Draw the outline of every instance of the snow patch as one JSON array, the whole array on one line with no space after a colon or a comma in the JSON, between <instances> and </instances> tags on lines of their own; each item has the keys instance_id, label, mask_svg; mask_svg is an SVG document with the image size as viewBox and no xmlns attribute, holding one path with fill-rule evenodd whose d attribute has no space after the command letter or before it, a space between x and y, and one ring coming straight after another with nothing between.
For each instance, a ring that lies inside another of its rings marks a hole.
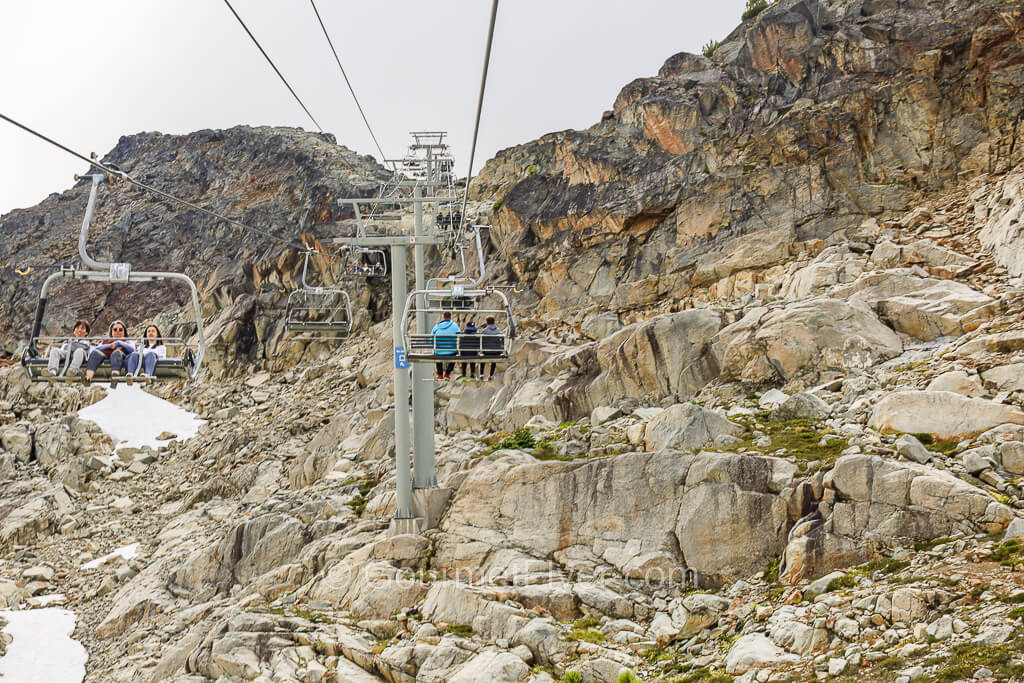
<instances>
[{"instance_id":1,"label":"snow patch","mask_svg":"<svg viewBox=\"0 0 1024 683\"><path fill-rule=\"evenodd\" d=\"M0 658L0 679L7 683L81 683L85 677L86 651L81 644L70 637L75 627L76 617L74 613L64 609L48 608L32 610L2 610L0 615L10 622L4 630L13 637L13 642L8 646L6 655Z\"/></svg>"},{"instance_id":2,"label":"snow patch","mask_svg":"<svg viewBox=\"0 0 1024 683\"><path fill-rule=\"evenodd\" d=\"M107 396L98 402L79 411L79 418L93 421L114 440L116 446L147 447L156 448L162 444L156 437L166 431L174 433L181 440L193 437L204 422L193 414L168 401L143 391L141 387L122 385L114 389L107 389Z\"/></svg>"},{"instance_id":3,"label":"snow patch","mask_svg":"<svg viewBox=\"0 0 1024 683\"><path fill-rule=\"evenodd\" d=\"M84 570L95 569L108 562L119 557L125 560L130 560L137 556L139 543L135 543L123 546L106 555L88 562L80 567Z\"/></svg>"}]
</instances>

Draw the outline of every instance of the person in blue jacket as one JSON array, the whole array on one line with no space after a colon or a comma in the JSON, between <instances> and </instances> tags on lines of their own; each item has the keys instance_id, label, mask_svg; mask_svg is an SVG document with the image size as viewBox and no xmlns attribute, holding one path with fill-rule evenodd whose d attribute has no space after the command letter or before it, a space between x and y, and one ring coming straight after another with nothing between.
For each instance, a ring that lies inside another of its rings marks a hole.
<instances>
[{"instance_id":1,"label":"person in blue jacket","mask_svg":"<svg viewBox=\"0 0 1024 683\"><path fill-rule=\"evenodd\" d=\"M451 318L451 312L445 311L443 315L443 319L436 324L431 331L434 344L435 354L439 356L454 356L458 353L456 336L461 332L460 328ZM436 362L437 379L449 379L455 362Z\"/></svg>"}]
</instances>

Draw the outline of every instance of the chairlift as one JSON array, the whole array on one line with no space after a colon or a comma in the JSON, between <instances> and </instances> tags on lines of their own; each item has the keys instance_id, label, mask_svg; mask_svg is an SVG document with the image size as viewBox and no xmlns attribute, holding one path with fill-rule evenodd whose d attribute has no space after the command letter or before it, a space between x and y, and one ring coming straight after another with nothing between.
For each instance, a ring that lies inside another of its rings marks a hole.
<instances>
[{"instance_id":1,"label":"chairlift","mask_svg":"<svg viewBox=\"0 0 1024 683\"><path fill-rule=\"evenodd\" d=\"M198 292L194 281L184 273L133 271L130 263L102 263L94 260L87 254L88 230L93 215L98 187L106 178L104 174L86 175L93 180L79 239L78 249L84 268L62 266L60 270L48 276L43 282L28 346L22 353L21 361L30 379L35 382L67 383L84 381L84 374L73 376L68 373L69 358L64 360L63 365L55 375L45 374L51 349L58 348L69 340L69 336L47 336L40 333L51 286L60 278L117 284L171 280L185 283L189 288L196 325L196 336L199 341L194 343L182 338L162 338L169 357L157 361L154 377L144 375L141 361L135 374L113 380L148 382L194 379L200 370L205 352L205 340ZM91 381L97 383L110 383L112 379L110 365L100 365ZM83 341L99 342L103 339L86 337ZM141 342L126 335L127 341Z\"/></svg>"},{"instance_id":2,"label":"chairlift","mask_svg":"<svg viewBox=\"0 0 1024 683\"><path fill-rule=\"evenodd\" d=\"M388 274L387 256L384 250L364 247L352 247L346 251L346 256L344 264L344 270L346 274L361 277L384 277Z\"/></svg>"},{"instance_id":3,"label":"chairlift","mask_svg":"<svg viewBox=\"0 0 1024 683\"><path fill-rule=\"evenodd\" d=\"M426 283L426 288L430 293L425 294L427 305L445 310L460 311L472 310L473 304L472 298L464 293L460 294L447 295L442 293L454 291L457 287L459 291L472 290L479 290L486 276L486 267L481 238L481 232L489 226L482 225L468 226L467 231L474 236L480 272L479 276L475 278L467 274L467 269L464 245L458 243L456 247L461 263L461 271L457 274L449 276L429 279Z\"/></svg>"},{"instance_id":4,"label":"chairlift","mask_svg":"<svg viewBox=\"0 0 1024 683\"><path fill-rule=\"evenodd\" d=\"M314 250L306 250L302 274L302 288L291 292L287 300L285 330L301 334L300 339L307 339L315 337L325 339L340 339L348 336L351 330L352 315L350 297L344 289L308 285L307 272L310 257Z\"/></svg>"},{"instance_id":5,"label":"chairlift","mask_svg":"<svg viewBox=\"0 0 1024 683\"><path fill-rule=\"evenodd\" d=\"M515 324L507 297L503 292L495 288L469 289L456 283L447 289L416 290L409 294L405 306L402 329L407 359L412 362L447 362L468 361L498 362L507 361L515 335ZM415 326L417 317L431 322L446 313L450 314L461 330L469 320L477 324L479 332L474 334L443 335L409 331ZM489 317L494 317L499 334L483 333L484 322Z\"/></svg>"}]
</instances>

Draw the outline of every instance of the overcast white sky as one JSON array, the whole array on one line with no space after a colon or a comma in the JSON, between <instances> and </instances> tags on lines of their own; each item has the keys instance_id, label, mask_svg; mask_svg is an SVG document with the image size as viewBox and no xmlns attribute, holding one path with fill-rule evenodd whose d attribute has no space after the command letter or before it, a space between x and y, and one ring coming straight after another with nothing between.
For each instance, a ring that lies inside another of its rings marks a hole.
<instances>
[{"instance_id":1,"label":"overcast white sky","mask_svg":"<svg viewBox=\"0 0 1024 683\"><path fill-rule=\"evenodd\" d=\"M83 153L109 151L121 135L145 131L176 133L241 124L313 127L221 0L103 0L99 2L1 0L0 15L0 111ZM620 88L636 77L654 75L665 59L679 51L697 52L709 38L721 39L738 24L745 0L630 0L504 0L499 7L475 170L499 150L553 131L591 126L612 103ZM411 130L449 130L460 176L466 173L490 4L487 0L317 1L318 8L386 155L402 156ZM308 0L231 0L236 9L325 130L358 152L377 154L340 75ZM0 213L36 204L50 193L66 189L84 164L0 120Z\"/></svg>"}]
</instances>

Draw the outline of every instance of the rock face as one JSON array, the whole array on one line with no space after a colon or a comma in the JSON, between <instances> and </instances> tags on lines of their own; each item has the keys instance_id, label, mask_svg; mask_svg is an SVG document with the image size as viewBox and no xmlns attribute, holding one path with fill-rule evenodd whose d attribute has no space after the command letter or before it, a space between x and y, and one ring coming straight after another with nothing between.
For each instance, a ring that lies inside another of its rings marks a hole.
<instances>
[{"instance_id":1,"label":"rock face","mask_svg":"<svg viewBox=\"0 0 1024 683\"><path fill-rule=\"evenodd\" d=\"M511 546L521 548L538 557L578 554L612 566L630 576L679 580L686 569L713 580L742 576L765 566L780 553L790 521L786 499L795 469L783 460L705 453L696 456L668 450L661 453L631 454L584 463L540 463L512 456L496 461L491 468L474 470L459 488L443 527L445 533L435 556L439 566L452 570L486 572L493 548ZM582 505L578 493L587 492L588 502Z\"/></svg>"},{"instance_id":2,"label":"rock face","mask_svg":"<svg viewBox=\"0 0 1024 683\"><path fill-rule=\"evenodd\" d=\"M785 554L781 576L785 581L793 582L870 559L873 548L898 546L905 543L958 533L995 532L1003 529L1013 517L1013 512L1005 505L994 501L988 494L948 473L915 463L898 463L875 456L849 455L839 459L823 481L827 491L817 509L796 525L791 532Z\"/></svg>"},{"instance_id":3,"label":"rock face","mask_svg":"<svg viewBox=\"0 0 1024 683\"><path fill-rule=\"evenodd\" d=\"M1012 275L1024 275L1024 258L1019 247L1024 215L1024 174L1012 173L999 182L997 190L980 198L976 208L976 216L986 221L978 236L982 244L994 250L997 261L1004 265Z\"/></svg>"},{"instance_id":4,"label":"rock face","mask_svg":"<svg viewBox=\"0 0 1024 683\"><path fill-rule=\"evenodd\" d=\"M491 238L518 278L532 287L541 314L552 320L593 302L614 310L650 306L703 289L713 298L756 293L778 267L810 243L857 228L867 217L908 207L914 189L942 187L962 175L1007 170L1022 159L1020 147L1012 143L1021 108L1020 10L998 1L907 4L853 1L781 0L727 37L710 59L683 53L668 59L656 77L637 79L624 88L602 121L585 130L555 133L500 153L484 167L472 186L477 197L501 200ZM993 216L992 239L1009 244L1012 219ZM977 87L992 87L1001 94L978 105Z\"/></svg>"}]
</instances>

